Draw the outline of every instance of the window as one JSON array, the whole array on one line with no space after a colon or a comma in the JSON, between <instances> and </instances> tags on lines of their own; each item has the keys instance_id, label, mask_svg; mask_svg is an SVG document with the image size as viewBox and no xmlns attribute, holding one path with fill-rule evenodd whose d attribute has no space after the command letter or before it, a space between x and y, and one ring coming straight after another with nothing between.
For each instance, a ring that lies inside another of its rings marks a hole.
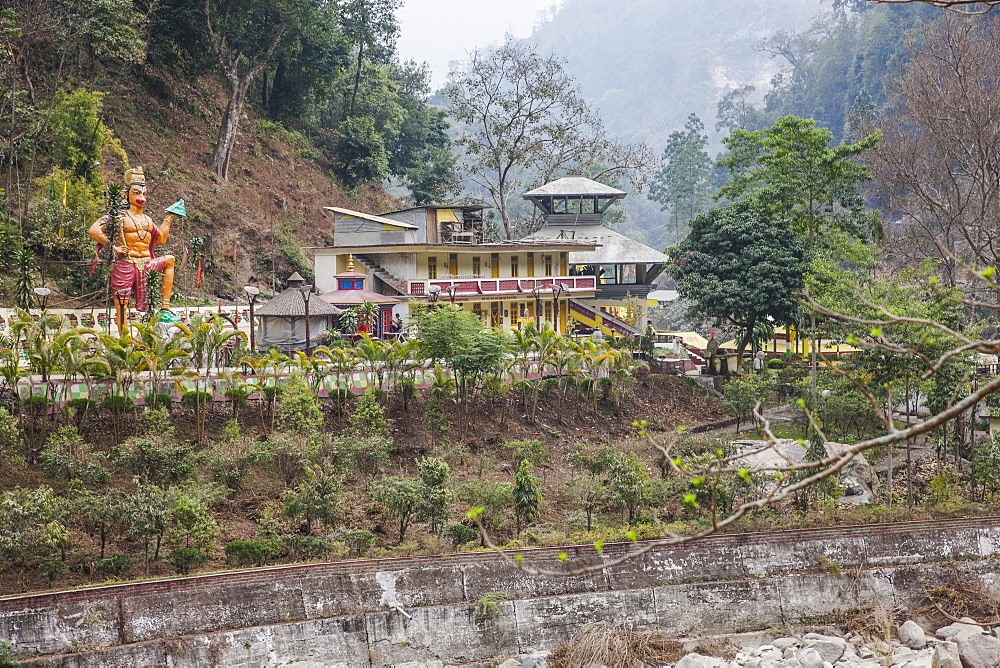
<instances>
[{"instance_id":1,"label":"window","mask_svg":"<svg viewBox=\"0 0 1000 668\"><path fill-rule=\"evenodd\" d=\"M472 259L472 274L476 276L481 275L481 258L475 255Z\"/></svg>"},{"instance_id":2,"label":"window","mask_svg":"<svg viewBox=\"0 0 1000 668\"><path fill-rule=\"evenodd\" d=\"M526 266L527 270L527 277L534 277L535 273L535 256L533 252L529 252L527 255L527 262Z\"/></svg>"},{"instance_id":3,"label":"window","mask_svg":"<svg viewBox=\"0 0 1000 668\"><path fill-rule=\"evenodd\" d=\"M568 264L568 253L564 252L560 252L560 276L567 276Z\"/></svg>"},{"instance_id":4,"label":"window","mask_svg":"<svg viewBox=\"0 0 1000 668\"><path fill-rule=\"evenodd\" d=\"M510 272L511 277L519 277L519 256L513 254L510 259L511 273Z\"/></svg>"},{"instance_id":5,"label":"window","mask_svg":"<svg viewBox=\"0 0 1000 668\"><path fill-rule=\"evenodd\" d=\"M459 271L458 254L449 254L449 274L453 276L458 275Z\"/></svg>"},{"instance_id":6,"label":"window","mask_svg":"<svg viewBox=\"0 0 1000 668\"><path fill-rule=\"evenodd\" d=\"M499 278L500 272L500 258L499 253L492 253L490 257L491 259L491 278Z\"/></svg>"},{"instance_id":7,"label":"window","mask_svg":"<svg viewBox=\"0 0 1000 668\"><path fill-rule=\"evenodd\" d=\"M427 263L427 267L428 279L437 279L437 257L428 257Z\"/></svg>"},{"instance_id":8,"label":"window","mask_svg":"<svg viewBox=\"0 0 1000 668\"><path fill-rule=\"evenodd\" d=\"M491 302L491 327L501 327L503 323L501 313L500 302Z\"/></svg>"},{"instance_id":9,"label":"window","mask_svg":"<svg viewBox=\"0 0 1000 668\"><path fill-rule=\"evenodd\" d=\"M553 259L551 255L544 255L542 259L544 268L544 276L552 276L553 268Z\"/></svg>"},{"instance_id":10,"label":"window","mask_svg":"<svg viewBox=\"0 0 1000 668\"><path fill-rule=\"evenodd\" d=\"M552 322L552 305L549 301L544 304L544 320L548 322Z\"/></svg>"},{"instance_id":11,"label":"window","mask_svg":"<svg viewBox=\"0 0 1000 668\"><path fill-rule=\"evenodd\" d=\"M477 302L472 305L472 311L473 315L477 317L478 319L482 321L484 317L483 315L482 304Z\"/></svg>"}]
</instances>

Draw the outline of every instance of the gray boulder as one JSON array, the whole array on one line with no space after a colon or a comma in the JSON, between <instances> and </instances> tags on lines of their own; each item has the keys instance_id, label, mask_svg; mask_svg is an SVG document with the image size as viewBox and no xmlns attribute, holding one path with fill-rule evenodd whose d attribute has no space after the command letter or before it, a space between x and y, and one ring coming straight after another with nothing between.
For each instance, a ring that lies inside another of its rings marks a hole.
<instances>
[{"instance_id":1,"label":"gray boulder","mask_svg":"<svg viewBox=\"0 0 1000 668\"><path fill-rule=\"evenodd\" d=\"M1000 640L993 636L980 633L970 635L961 639L957 642L959 655L963 664L968 668L997 668L1000 664Z\"/></svg>"},{"instance_id":2,"label":"gray boulder","mask_svg":"<svg viewBox=\"0 0 1000 668\"><path fill-rule=\"evenodd\" d=\"M923 649L926 645L926 636L922 628L912 620L908 620L901 625L898 630L898 636L901 643L906 646L912 649L917 650Z\"/></svg>"},{"instance_id":3,"label":"gray boulder","mask_svg":"<svg viewBox=\"0 0 1000 668\"><path fill-rule=\"evenodd\" d=\"M675 668L715 668L720 665L720 661L711 657L707 657L696 653L689 653L683 657L675 664Z\"/></svg>"},{"instance_id":4,"label":"gray boulder","mask_svg":"<svg viewBox=\"0 0 1000 668\"><path fill-rule=\"evenodd\" d=\"M813 648L807 647L800 651L797 656L799 664L803 668L823 668L824 660L819 651Z\"/></svg>"},{"instance_id":5,"label":"gray boulder","mask_svg":"<svg viewBox=\"0 0 1000 668\"><path fill-rule=\"evenodd\" d=\"M815 649L821 656L823 660L833 664L840 660L845 651L847 643L844 639L834 636L828 636L812 633L803 635L804 649ZM800 662L802 653L799 654Z\"/></svg>"},{"instance_id":6,"label":"gray boulder","mask_svg":"<svg viewBox=\"0 0 1000 668\"><path fill-rule=\"evenodd\" d=\"M775 640L771 643L772 646L782 651L791 647L798 646L801 642L795 638L785 637L783 638L779 638Z\"/></svg>"},{"instance_id":7,"label":"gray boulder","mask_svg":"<svg viewBox=\"0 0 1000 668\"><path fill-rule=\"evenodd\" d=\"M935 645L933 652L933 668L962 668L957 645L949 640Z\"/></svg>"}]
</instances>

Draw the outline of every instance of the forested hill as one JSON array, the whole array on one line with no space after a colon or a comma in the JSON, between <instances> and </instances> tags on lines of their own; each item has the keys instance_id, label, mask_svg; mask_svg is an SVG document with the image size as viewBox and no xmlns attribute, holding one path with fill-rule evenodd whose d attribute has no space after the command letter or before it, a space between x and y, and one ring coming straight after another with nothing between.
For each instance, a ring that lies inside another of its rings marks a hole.
<instances>
[{"instance_id":1,"label":"forested hill","mask_svg":"<svg viewBox=\"0 0 1000 668\"><path fill-rule=\"evenodd\" d=\"M545 52L551 51L567 60L567 70L577 78L585 95L597 105L608 128L627 139L645 141L660 150L670 132L683 126L689 113L697 113L711 129L717 100L727 90L749 82L763 89L779 68L770 55L754 48L762 41L779 31L797 31L806 28L814 14L825 10L819 0L633 0L624 3L606 0L566 0L547 22L542 23L528 40Z\"/></svg>"},{"instance_id":2,"label":"forested hill","mask_svg":"<svg viewBox=\"0 0 1000 668\"><path fill-rule=\"evenodd\" d=\"M121 181L125 165L144 166L151 191L149 212L157 219L177 197L186 199L189 218L174 227L165 251L190 260L175 284L175 294L196 299L231 293L254 281L267 293L294 269L309 277L312 269L301 247L324 244L332 227L320 208L331 204L369 211L404 205L382 187L390 178L401 187L394 191L411 203L444 197L453 174L444 113L427 106L428 76L422 66L398 60L395 48L398 0L256 0L250 3L227 0L11 0L0 11L0 249L0 266L15 268L0 275L0 304L28 305L32 286L44 285L55 290L52 306L78 305L103 299L106 280L101 271L87 275L94 249L86 227L104 212L104 187ZM204 280L196 279L195 267L203 266Z\"/></svg>"}]
</instances>

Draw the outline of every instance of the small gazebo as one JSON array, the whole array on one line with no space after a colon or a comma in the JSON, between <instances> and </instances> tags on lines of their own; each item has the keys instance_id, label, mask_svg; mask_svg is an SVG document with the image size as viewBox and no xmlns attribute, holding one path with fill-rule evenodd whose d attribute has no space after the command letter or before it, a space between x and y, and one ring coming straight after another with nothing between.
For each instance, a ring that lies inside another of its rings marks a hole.
<instances>
[{"instance_id":1,"label":"small gazebo","mask_svg":"<svg viewBox=\"0 0 1000 668\"><path fill-rule=\"evenodd\" d=\"M259 322L258 336L256 338L258 348L263 351L275 345L284 351L306 349L306 300L303 291L305 279L296 271L287 280L287 288L255 311ZM322 299L309 299L309 333L313 342L327 329L334 326L335 317L342 311Z\"/></svg>"},{"instance_id":2,"label":"small gazebo","mask_svg":"<svg viewBox=\"0 0 1000 668\"><path fill-rule=\"evenodd\" d=\"M355 270L353 255L349 255L347 271L334 275L338 289L321 295L320 299L329 304L338 307L338 313L341 309L352 308L365 303L376 304L379 308L379 317L375 327L376 331L368 332L373 336L381 337L384 333L390 331L392 324L392 312L394 305L403 301L398 298L373 292L365 288L365 281L368 276Z\"/></svg>"}]
</instances>

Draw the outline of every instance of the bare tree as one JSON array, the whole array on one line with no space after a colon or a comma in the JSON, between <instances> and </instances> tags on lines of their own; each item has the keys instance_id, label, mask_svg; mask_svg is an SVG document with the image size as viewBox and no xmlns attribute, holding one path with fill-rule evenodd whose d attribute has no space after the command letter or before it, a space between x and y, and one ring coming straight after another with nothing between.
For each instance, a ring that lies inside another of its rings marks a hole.
<instances>
[{"instance_id":1,"label":"bare tree","mask_svg":"<svg viewBox=\"0 0 1000 668\"><path fill-rule=\"evenodd\" d=\"M980 14L988 12L993 7L1000 4L1000 0L866 0L874 4L902 4L921 3L971 14Z\"/></svg>"},{"instance_id":2,"label":"bare tree","mask_svg":"<svg viewBox=\"0 0 1000 668\"><path fill-rule=\"evenodd\" d=\"M493 51L474 51L467 69L453 72L446 90L454 117L467 127L457 143L464 148L467 157L465 168L468 180L483 189L500 213L504 238L511 239L518 232L509 207L509 199L529 182L549 180L560 173L589 170L595 178L616 179L629 178L638 189L642 187L653 163L653 153L643 145L629 145L609 138L598 115L587 104L574 80L564 69L562 60L554 56L543 57L527 44L509 41Z\"/></svg>"},{"instance_id":3,"label":"bare tree","mask_svg":"<svg viewBox=\"0 0 1000 668\"><path fill-rule=\"evenodd\" d=\"M211 169L221 180L228 180L230 163L236 140L239 122L250 86L255 78L269 63L287 29L287 24L275 2L244 3L225 0L213 11L212 0L204 0L202 6L206 31L221 71L228 85L228 100L211 160Z\"/></svg>"},{"instance_id":4,"label":"bare tree","mask_svg":"<svg viewBox=\"0 0 1000 668\"><path fill-rule=\"evenodd\" d=\"M901 242L892 246L903 261L921 261L928 256L942 260L943 277L949 285L957 285L962 264L996 266L1000 261L1000 122L1000 92L994 83L1000 78L1000 21L950 14L922 29L909 45L912 58L899 77L889 84L893 95L885 117L868 121L878 124L886 137L878 148L865 156L873 174L876 196L890 213L898 218L896 237Z\"/></svg>"}]
</instances>

